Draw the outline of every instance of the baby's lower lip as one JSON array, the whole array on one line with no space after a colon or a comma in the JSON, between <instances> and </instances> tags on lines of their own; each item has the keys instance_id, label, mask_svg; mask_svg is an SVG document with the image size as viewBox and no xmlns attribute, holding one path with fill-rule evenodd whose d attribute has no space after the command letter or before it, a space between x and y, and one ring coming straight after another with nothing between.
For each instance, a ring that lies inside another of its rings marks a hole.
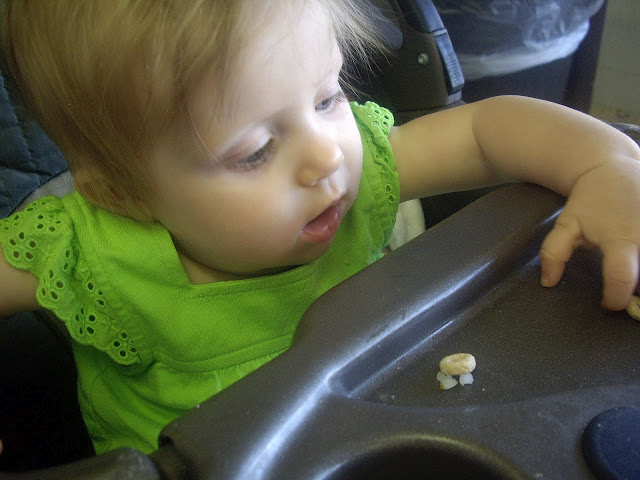
<instances>
[{"instance_id":1,"label":"baby's lower lip","mask_svg":"<svg viewBox=\"0 0 640 480\"><path fill-rule=\"evenodd\" d=\"M338 230L342 217L342 206L340 202L332 205L305 226L303 232L308 239L313 242L320 243L328 241L332 239Z\"/></svg>"}]
</instances>

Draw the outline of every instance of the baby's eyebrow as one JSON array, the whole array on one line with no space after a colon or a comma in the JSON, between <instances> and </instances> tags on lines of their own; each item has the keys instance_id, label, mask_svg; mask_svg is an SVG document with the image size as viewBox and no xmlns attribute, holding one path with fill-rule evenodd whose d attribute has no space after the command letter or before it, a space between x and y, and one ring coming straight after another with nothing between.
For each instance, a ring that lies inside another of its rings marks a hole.
<instances>
[{"instance_id":1,"label":"baby's eyebrow","mask_svg":"<svg viewBox=\"0 0 640 480\"><path fill-rule=\"evenodd\" d=\"M340 47L335 40L331 42L330 51L327 52L326 60L329 68L333 69L337 67L342 68L344 61L344 56Z\"/></svg>"},{"instance_id":2,"label":"baby's eyebrow","mask_svg":"<svg viewBox=\"0 0 640 480\"><path fill-rule=\"evenodd\" d=\"M338 55L332 53L326 69L322 79L324 84L327 79L333 80L336 77L340 75L344 67L344 59L341 53L337 46Z\"/></svg>"},{"instance_id":3,"label":"baby's eyebrow","mask_svg":"<svg viewBox=\"0 0 640 480\"><path fill-rule=\"evenodd\" d=\"M332 55L336 57L335 58L334 63L338 70L338 72L342 70L345 64L344 57L338 46L335 46L335 50L337 51L337 55Z\"/></svg>"}]
</instances>

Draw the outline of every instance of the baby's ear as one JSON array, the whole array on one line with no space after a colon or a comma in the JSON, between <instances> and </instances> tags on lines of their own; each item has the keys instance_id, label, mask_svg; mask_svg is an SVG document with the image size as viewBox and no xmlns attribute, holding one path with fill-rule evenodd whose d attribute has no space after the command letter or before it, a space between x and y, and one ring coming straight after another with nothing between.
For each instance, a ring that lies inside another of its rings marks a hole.
<instances>
[{"instance_id":1,"label":"baby's ear","mask_svg":"<svg viewBox=\"0 0 640 480\"><path fill-rule=\"evenodd\" d=\"M76 190L87 200L114 213L143 221L150 221L148 210L141 198L131 199L115 185L111 182L107 180L100 174L96 174L85 169L80 171L75 172L73 176Z\"/></svg>"},{"instance_id":2,"label":"baby's ear","mask_svg":"<svg viewBox=\"0 0 640 480\"><path fill-rule=\"evenodd\" d=\"M74 171L73 176L74 184L76 189L86 200L105 208L119 213L125 205L125 201L123 196L117 193L117 189L100 174L86 168L82 168Z\"/></svg>"}]
</instances>

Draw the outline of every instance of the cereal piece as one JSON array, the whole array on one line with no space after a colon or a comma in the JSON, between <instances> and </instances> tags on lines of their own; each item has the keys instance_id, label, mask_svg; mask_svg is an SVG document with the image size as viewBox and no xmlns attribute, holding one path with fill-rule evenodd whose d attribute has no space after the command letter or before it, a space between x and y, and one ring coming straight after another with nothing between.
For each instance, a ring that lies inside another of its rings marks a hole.
<instances>
[{"instance_id":1,"label":"cereal piece","mask_svg":"<svg viewBox=\"0 0 640 480\"><path fill-rule=\"evenodd\" d=\"M450 389L454 387L458 384L458 381L453 378L453 377L449 375L445 375L444 373L440 372L438 372L437 377L437 379L440 383L440 389L442 390L446 390Z\"/></svg>"},{"instance_id":2,"label":"cereal piece","mask_svg":"<svg viewBox=\"0 0 640 480\"><path fill-rule=\"evenodd\" d=\"M466 374L460 375L459 380L460 385L463 386L468 384L472 384L474 380L473 376L470 372Z\"/></svg>"},{"instance_id":3,"label":"cereal piece","mask_svg":"<svg viewBox=\"0 0 640 480\"><path fill-rule=\"evenodd\" d=\"M473 355L465 353L459 353L447 356L442 359L439 364L441 372L446 375L463 375L472 372L476 366L476 361Z\"/></svg>"},{"instance_id":4,"label":"cereal piece","mask_svg":"<svg viewBox=\"0 0 640 480\"><path fill-rule=\"evenodd\" d=\"M634 295L630 301L626 308L626 310L630 316L636 320L640 320L640 297Z\"/></svg>"}]
</instances>

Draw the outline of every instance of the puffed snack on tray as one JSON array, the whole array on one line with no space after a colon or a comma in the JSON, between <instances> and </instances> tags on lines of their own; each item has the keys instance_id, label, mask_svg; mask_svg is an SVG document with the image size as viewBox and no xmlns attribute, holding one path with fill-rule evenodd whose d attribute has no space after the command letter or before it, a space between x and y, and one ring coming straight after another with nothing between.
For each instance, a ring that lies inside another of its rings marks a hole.
<instances>
[{"instance_id":1,"label":"puffed snack on tray","mask_svg":"<svg viewBox=\"0 0 640 480\"><path fill-rule=\"evenodd\" d=\"M443 391L455 387L459 382L462 386L473 383L473 377L471 373L476 368L476 361L473 355L466 353L458 353L444 357L439 364L440 370L437 375L437 379L440 383L440 387ZM452 377L459 376L459 381Z\"/></svg>"},{"instance_id":2,"label":"puffed snack on tray","mask_svg":"<svg viewBox=\"0 0 640 480\"><path fill-rule=\"evenodd\" d=\"M627 313L633 318L640 321L640 297L634 295L631 299L626 308Z\"/></svg>"}]
</instances>

